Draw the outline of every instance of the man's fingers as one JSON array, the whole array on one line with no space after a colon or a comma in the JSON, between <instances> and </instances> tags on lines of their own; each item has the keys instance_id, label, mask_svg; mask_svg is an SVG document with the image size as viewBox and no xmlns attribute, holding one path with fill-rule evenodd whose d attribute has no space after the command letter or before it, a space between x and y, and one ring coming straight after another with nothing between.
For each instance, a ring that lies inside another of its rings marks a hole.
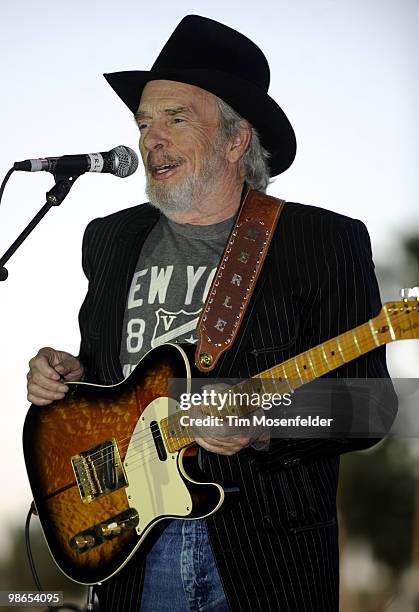
<instances>
[{"instance_id":1,"label":"man's fingers","mask_svg":"<svg viewBox=\"0 0 419 612\"><path fill-rule=\"evenodd\" d=\"M238 452L249 445L251 441L251 438L247 436L233 436L227 439L208 437L202 438L199 436L195 436L195 439L200 446L211 452L224 455L230 456Z\"/></svg>"},{"instance_id":2,"label":"man's fingers","mask_svg":"<svg viewBox=\"0 0 419 612\"><path fill-rule=\"evenodd\" d=\"M68 388L63 383L56 380L52 380L46 377L38 371L35 371L29 378L28 390L33 385L45 390L54 391L67 392Z\"/></svg>"},{"instance_id":3,"label":"man's fingers","mask_svg":"<svg viewBox=\"0 0 419 612\"><path fill-rule=\"evenodd\" d=\"M63 399L65 396L65 392L54 391L50 391L36 385L32 384L28 389L28 400L37 405L39 400L45 400L49 403L56 400Z\"/></svg>"},{"instance_id":4,"label":"man's fingers","mask_svg":"<svg viewBox=\"0 0 419 612\"><path fill-rule=\"evenodd\" d=\"M59 373L62 377L63 376L69 372L70 371L72 371L62 362L54 366L55 371Z\"/></svg>"},{"instance_id":5,"label":"man's fingers","mask_svg":"<svg viewBox=\"0 0 419 612\"><path fill-rule=\"evenodd\" d=\"M77 358L64 351L57 351L49 347L43 347L35 357L30 360L29 365L30 369L27 376L28 400L37 405L46 405L55 400L63 399L69 389L67 385L63 384L63 379L73 382L79 380L83 375L83 366Z\"/></svg>"},{"instance_id":6,"label":"man's fingers","mask_svg":"<svg viewBox=\"0 0 419 612\"><path fill-rule=\"evenodd\" d=\"M29 361L29 365L30 367L29 376L33 375L36 372L38 372L45 377L53 380L57 380L61 377L55 370L53 366L50 363L48 355L44 353L39 352L37 356Z\"/></svg>"},{"instance_id":7,"label":"man's fingers","mask_svg":"<svg viewBox=\"0 0 419 612\"><path fill-rule=\"evenodd\" d=\"M64 394L68 392L68 386L61 383L54 382L49 380L42 377L37 381L33 379L29 382L28 387L28 393L32 393L36 395L45 395L46 398L50 399L54 399L50 394Z\"/></svg>"},{"instance_id":8,"label":"man's fingers","mask_svg":"<svg viewBox=\"0 0 419 612\"><path fill-rule=\"evenodd\" d=\"M53 400L47 400L40 397L29 394L28 394L27 398L29 402L37 406L45 406L51 404Z\"/></svg>"},{"instance_id":9,"label":"man's fingers","mask_svg":"<svg viewBox=\"0 0 419 612\"><path fill-rule=\"evenodd\" d=\"M79 379L83 373L83 368L80 363L78 359L72 356L65 356L59 363L54 364L53 368L56 373L63 378L74 381Z\"/></svg>"},{"instance_id":10,"label":"man's fingers","mask_svg":"<svg viewBox=\"0 0 419 612\"><path fill-rule=\"evenodd\" d=\"M212 384L208 384L201 386L202 390L206 390L209 391L213 390L216 392L220 392L224 391L229 388L229 385L225 383L214 383Z\"/></svg>"},{"instance_id":11,"label":"man's fingers","mask_svg":"<svg viewBox=\"0 0 419 612\"><path fill-rule=\"evenodd\" d=\"M225 438L211 437L206 437L207 441L211 444L219 447L228 449L233 448L241 449L248 445L252 439L248 436L230 436Z\"/></svg>"}]
</instances>

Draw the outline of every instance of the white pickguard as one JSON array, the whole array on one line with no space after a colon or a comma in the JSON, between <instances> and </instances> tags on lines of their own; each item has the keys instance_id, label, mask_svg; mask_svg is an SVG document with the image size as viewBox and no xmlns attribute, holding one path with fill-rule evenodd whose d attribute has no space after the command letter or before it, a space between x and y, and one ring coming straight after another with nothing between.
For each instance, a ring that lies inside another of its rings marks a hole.
<instances>
[{"instance_id":1,"label":"white pickguard","mask_svg":"<svg viewBox=\"0 0 419 612\"><path fill-rule=\"evenodd\" d=\"M178 516L185 517L189 515L192 509L192 498L180 474L177 461L179 453L167 453L167 458L163 461L159 458L149 424L153 421L159 422L178 408L177 404L172 398L162 397L156 399L148 405L139 420L135 428L130 441L125 459L124 466L128 482L127 493L129 505L137 510L139 515L138 535L142 535L154 519L166 516Z\"/></svg>"}]
</instances>

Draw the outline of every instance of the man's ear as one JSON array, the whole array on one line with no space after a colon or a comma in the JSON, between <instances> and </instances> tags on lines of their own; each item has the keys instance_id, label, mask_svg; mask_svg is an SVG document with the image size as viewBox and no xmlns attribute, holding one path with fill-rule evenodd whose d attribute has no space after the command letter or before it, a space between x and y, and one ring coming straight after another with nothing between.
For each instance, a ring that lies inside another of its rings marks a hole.
<instances>
[{"instance_id":1,"label":"man's ear","mask_svg":"<svg viewBox=\"0 0 419 612\"><path fill-rule=\"evenodd\" d=\"M231 163L235 163L239 161L245 153L251 141L252 133L250 124L246 121L242 121L240 124L240 128L236 134L229 142L226 149L226 154L227 160Z\"/></svg>"}]
</instances>

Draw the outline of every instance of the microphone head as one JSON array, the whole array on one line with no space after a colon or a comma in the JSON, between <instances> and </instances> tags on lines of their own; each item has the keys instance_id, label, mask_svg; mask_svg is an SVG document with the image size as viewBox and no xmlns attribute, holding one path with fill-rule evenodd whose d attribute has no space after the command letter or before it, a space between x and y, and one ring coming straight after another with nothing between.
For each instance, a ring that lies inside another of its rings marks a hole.
<instances>
[{"instance_id":1,"label":"microphone head","mask_svg":"<svg viewBox=\"0 0 419 612\"><path fill-rule=\"evenodd\" d=\"M137 170L139 162L137 154L129 147L121 145L114 148L109 152L112 156L113 160L113 168L111 173L122 178L130 176Z\"/></svg>"}]
</instances>

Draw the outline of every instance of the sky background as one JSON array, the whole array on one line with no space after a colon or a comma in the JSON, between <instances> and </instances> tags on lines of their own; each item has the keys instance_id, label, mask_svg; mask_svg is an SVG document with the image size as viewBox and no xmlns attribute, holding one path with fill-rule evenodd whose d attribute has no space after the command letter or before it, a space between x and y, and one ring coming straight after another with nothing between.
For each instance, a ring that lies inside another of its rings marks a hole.
<instances>
[{"instance_id":1,"label":"sky background","mask_svg":"<svg viewBox=\"0 0 419 612\"><path fill-rule=\"evenodd\" d=\"M153 3L74 0L70 3L20 1L3 3L0 30L0 59L2 82L0 125L0 175L4 175L15 161L28 158L109 150L120 143L137 149L138 133L130 114L101 76L103 72L149 68L181 17L193 13L217 19L251 37L263 50L271 66L270 95L279 102L295 128L298 146L297 157L291 168L271 185L268 193L288 200L318 205L364 221L370 232L376 263L389 268L396 264L406 271L393 285L382 286L382 300L394 299L397 287L419 284L405 265L400 244L404 236L419 232L419 48L419 2L415 0L276 0L272 2L203 2ZM27 405L25 385L28 359L43 345L78 353L79 337L77 314L87 287L81 268L81 244L84 228L91 219L145 201L143 174L142 170L125 180L108 175L86 175L80 178L61 207L53 209L8 264L9 280L0 284L1 390L2 407L0 479L3 489L0 500L1 522L22 521L31 500L21 449L21 434ZM45 192L53 186L52 175L15 173L9 181L0 208L0 251L1 255L45 201ZM419 376L419 347L417 341L407 341L391 347L388 365L393 376Z\"/></svg>"}]
</instances>

